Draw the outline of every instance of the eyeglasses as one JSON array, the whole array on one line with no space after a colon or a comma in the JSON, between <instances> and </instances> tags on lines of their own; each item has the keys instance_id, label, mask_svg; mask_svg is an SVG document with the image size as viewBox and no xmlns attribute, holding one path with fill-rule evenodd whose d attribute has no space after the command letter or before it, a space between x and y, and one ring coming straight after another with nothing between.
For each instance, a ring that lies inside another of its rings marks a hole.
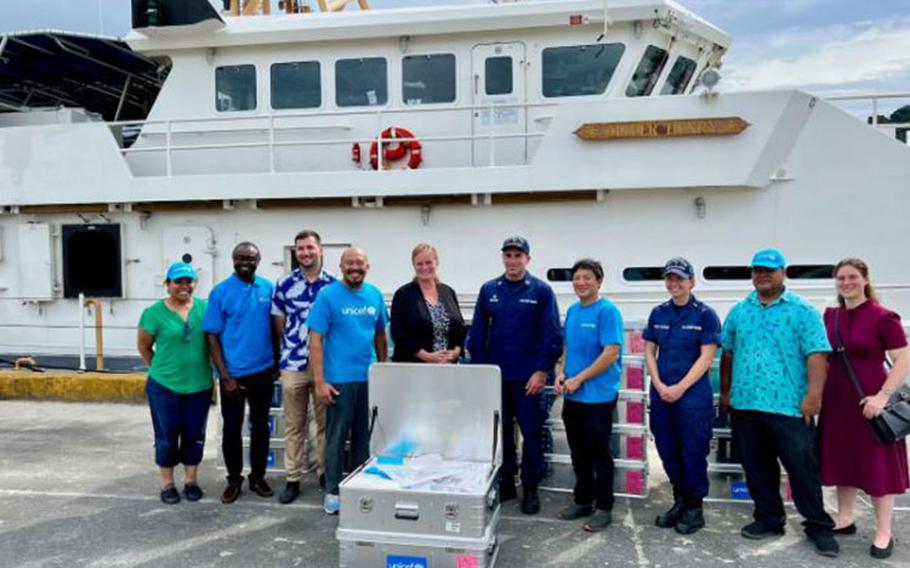
<instances>
[{"instance_id":1,"label":"eyeglasses","mask_svg":"<svg viewBox=\"0 0 910 568\"><path fill-rule=\"evenodd\" d=\"M184 322L182 342L186 343L190 343L192 336L193 328L189 321Z\"/></svg>"}]
</instances>

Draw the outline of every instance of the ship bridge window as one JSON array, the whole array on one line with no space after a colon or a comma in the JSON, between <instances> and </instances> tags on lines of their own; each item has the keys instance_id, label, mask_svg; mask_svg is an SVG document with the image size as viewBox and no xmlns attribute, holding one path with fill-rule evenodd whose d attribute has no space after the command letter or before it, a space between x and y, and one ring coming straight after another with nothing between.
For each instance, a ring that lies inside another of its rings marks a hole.
<instances>
[{"instance_id":1,"label":"ship bridge window","mask_svg":"<svg viewBox=\"0 0 910 568\"><path fill-rule=\"evenodd\" d=\"M451 54L437 54L433 55L425 55L405 56L402 62L402 96L405 104L412 105L455 102L456 96L456 75L455 56Z\"/></svg>"},{"instance_id":2,"label":"ship bridge window","mask_svg":"<svg viewBox=\"0 0 910 568\"><path fill-rule=\"evenodd\" d=\"M649 96L652 92L655 85L668 59L668 52L662 49L652 45L648 46L635 72L631 81L626 90L626 97Z\"/></svg>"},{"instance_id":3,"label":"ship bridge window","mask_svg":"<svg viewBox=\"0 0 910 568\"><path fill-rule=\"evenodd\" d=\"M319 108L322 103L322 98L320 74L320 63L316 61L308 61L304 62L298 62L276 63L271 66L271 102L272 108L277 110L286 109Z\"/></svg>"},{"instance_id":4,"label":"ship bridge window","mask_svg":"<svg viewBox=\"0 0 910 568\"><path fill-rule=\"evenodd\" d=\"M335 75L336 105L341 107L386 105L388 97L387 72L387 62L385 58L360 58L352 59L338 60L335 65Z\"/></svg>"},{"instance_id":5,"label":"ship bridge window","mask_svg":"<svg viewBox=\"0 0 910 568\"><path fill-rule=\"evenodd\" d=\"M627 282L663 281L663 266L653 266L651 267L630 267L623 269L623 279Z\"/></svg>"},{"instance_id":6,"label":"ship bridge window","mask_svg":"<svg viewBox=\"0 0 910 568\"><path fill-rule=\"evenodd\" d=\"M834 265L826 264L824 265L791 265L786 268L786 273L788 278L797 279L823 279L827 280L833 278L834 269Z\"/></svg>"},{"instance_id":7,"label":"ship bridge window","mask_svg":"<svg viewBox=\"0 0 910 568\"><path fill-rule=\"evenodd\" d=\"M547 48L542 51L542 91L544 97L560 97L594 95L601 95L605 92L625 49L624 44L618 43Z\"/></svg>"},{"instance_id":8,"label":"ship bridge window","mask_svg":"<svg viewBox=\"0 0 910 568\"><path fill-rule=\"evenodd\" d=\"M667 77L661 91L660 95L675 95L684 93L696 69L696 62L686 57L679 56L677 59Z\"/></svg>"},{"instance_id":9,"label":"ship bridge window","mask_svg":"<svg viewBox=\"0 0 910 568\"><path fill-rule=\"evenodd\" d=\"M216 85L216 109L220 112L230 112L255 110L257 106L256 73L255 65L218 66L215 71Z\"/></svg>"},{"instance_id":10,"label":"ship bridge window","mask_svg":"<svg viewBox=\"0 0 910 568\"><path fill-rule=\"evenodd\" d=\"M120 224L81 225L62 225L64 298L76 298L81 292L87 296L104 297L122 297L122 269Z\"/></svg>"},{"instance_id":11,"label":"ship bridge window","mask_svg":"<svg viewBox=\"0 0 910 568\"><path fill-rule=\"evenodd\" d=\"M490 57L485 60L485 93L488 95L501 95L513 93L514 84L513 71L513 61L511 57L507 56L499 56L497 57Z\"/></svg>"}]
</instances>

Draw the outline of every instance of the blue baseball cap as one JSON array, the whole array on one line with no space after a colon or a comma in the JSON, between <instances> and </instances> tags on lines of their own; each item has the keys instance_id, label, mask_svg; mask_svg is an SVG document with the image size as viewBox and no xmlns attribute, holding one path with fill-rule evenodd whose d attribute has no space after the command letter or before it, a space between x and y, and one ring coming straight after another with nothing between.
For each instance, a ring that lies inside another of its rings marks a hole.
<instances>
[{"instance_id":1,"label":"blue baseball cap","mask_svg":"<svg viewBox=\"0 0 910 568\"><path fill-rule=\"evenodd\" d=\"M171 264L167 270L166 279L169 281L174 281L181 278L188 278L194 281L197 281L197 275L191 264L179 261Z\"/></svg>"},{"instance_id":2,"label":"blue baseball cap","mask_svg":"<svg viewBox=\"0 0 910 568\"><path fill-rule=\"evenodd\" d=\"M691 263L684 258L680 257L675 257L666 262L663 269L663 276L666 277L672 274L685 278L692 278L695 274L695 270Z\"/></svg>"},{"instance_id":3,"label":"blue baseball cap","mask_svg":"<svg viewBox=\"0 0 910 568\"><path fill-rule=\"evenodd\" d=\"M761 267L771 269L781 269L786 267L786 261L783 255L778 249L772 248L768 248L757 251L754 255L751 262L751 267Z\"/></svg>"},{"instance_id":4,"label":"blue baseball cap","mask_svg":"<svg viewBox=\"0 0 910 568\"><path fill-rule=\"evenodd\" d=\"M518 249L526 254L530 254L530 247L529 243L525 238L518 236L513 236L506 239L503 243L501 250L504 251L508 249Z\"/></svg>"}]
</instances>

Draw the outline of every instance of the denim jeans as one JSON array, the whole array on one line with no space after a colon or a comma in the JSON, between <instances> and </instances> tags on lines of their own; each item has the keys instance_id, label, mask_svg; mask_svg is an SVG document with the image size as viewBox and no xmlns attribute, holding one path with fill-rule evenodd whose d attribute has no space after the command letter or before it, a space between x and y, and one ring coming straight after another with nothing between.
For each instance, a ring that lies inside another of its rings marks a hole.
<instances>
[{"instance_id":1,"label":"denim jeans","mask_svg":"<svg viewBox=\"0 0 910 568\"><path fill-rule=\"evenodd\" d=\"M343 478L345 466L345 445L350 432L352 458L351 471L369 459L368 390L368 382L333 383L332 385L339 393L335 398L335 403L328 406L326 410L325 471L326 479L326 493L338 495L338 487Z\"/></svg>"},{"instance_id":2,"label":"denim jeans","mask_svg":"<svg viewBox=\"0 0 910 568\"><path fill-rule=\"evenodd\" d=\"M155 437L155 462L160 467L173 467L181 463L188 466L194 466L201 463L206 435L205 429L212 396L212 389L189 394L179 394L165 387L149 376L146 382L146 392L151 414Z\"/></svg>"}]
</instances>

